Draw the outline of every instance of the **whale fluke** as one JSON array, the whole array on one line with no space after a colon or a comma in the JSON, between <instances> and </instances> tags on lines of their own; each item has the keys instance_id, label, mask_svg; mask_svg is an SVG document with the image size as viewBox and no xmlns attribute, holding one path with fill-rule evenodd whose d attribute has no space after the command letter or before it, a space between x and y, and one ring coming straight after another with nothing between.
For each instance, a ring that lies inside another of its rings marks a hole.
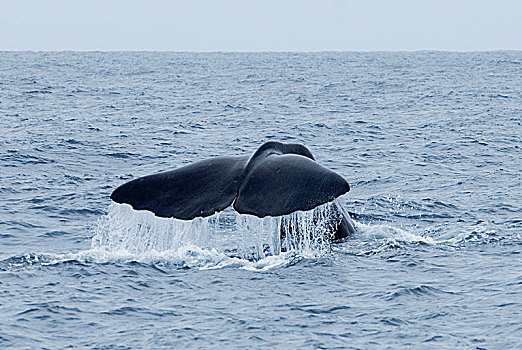
<instances>
[{"instance_id":1,"label":"whale fluke","mask_svg":"<svg viewBox=\"0 0 522 350\"><path fill-rule=\"evenodd\" d=\"M237 212L251 214L261 217L285 215L300 210L309 210L328 202L349 191L350 187L343 177L317 163L308 149L301 144L285 144L272 141L264 144L249 158L245 156L217 157L202 161L170 171L138 178L120 186L111 194L111 199L118 203L126 203L138 210L148 210L161 217L171 217L188 220L198 217L209 216L224 209L232 204Z\"/></svg>"}]
</instances>

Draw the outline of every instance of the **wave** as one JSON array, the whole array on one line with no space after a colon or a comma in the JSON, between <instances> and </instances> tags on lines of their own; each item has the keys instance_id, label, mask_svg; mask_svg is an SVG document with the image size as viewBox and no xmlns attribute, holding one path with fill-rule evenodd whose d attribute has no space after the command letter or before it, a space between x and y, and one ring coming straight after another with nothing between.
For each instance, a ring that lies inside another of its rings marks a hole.
<instances>
[{"instance_id":1,"label":"wave","mask_svg":"<svg viewBox=\"0 0 522 350\"><path fill-rule=\"evenodd\" d=\"M396 288L398 290L391 292L387 293L384 297L385 300L392 300L397 298L406 297L406 298L432 296L438 294L455 294L454 292L441 290L441 289L428 285L422 284L414 287L410 287L400 286Z\"/></svg>"},{"instance_id":2,"label":"wave","mask_svg":"<svg viewBox=\"0 0 522 350\"><path fill-rule=\"evenodd\" d=\"M16 256L0 261L0 269L22 268L34 265L44 266L66 264L140 263L158 268L175 268L219 269L229 267L255 271L264 271L295 264L306 258L319 258L330 252L328 225L321 222L328 219L329 203L307 212L297 212L283 217L270 217L260 218L250 215L238 214L231 209L205 218L198 218L188 221L169 218L160 218L147 211L137 211L125 204L112 204L107 214L100 218L94 232L90 249L80 251L75 253L55 254L45 254L33 253ZM302 232L302 235L288 235L281 240L280 223L284 218L291 227L290 232Z\"/></svg>"},{"instance_id":3,"label":"wave","mask_svg":"<svg viewBox=\"0 0 522 350\"><path fill-rule=\"evenodd\" d=\"M33 265L54 265L67 263L84 264L115 264L138 263L161 269L182 268L210 269L235 268L256 271L264 271L294 265L304 259L321 259L333 251L360 256L383 254L401 249L417 249L421 246L445 249L457 249L469 243L491 243L501 239L485 223L461 228L460 233L445 233L448 228L444 224L422 230L417 227L405 229L384 223L366 223L354 221L358 233L340 244L331 245L326 227L322 222L328 218L329 203L319 207L315 211L298 212L282 217L269 217L261 218L237 213L230 209L212 216L188 221L169 218L160 218L148 211L137 211L127 204L113 204L109 208L108 213L99 219L89 249L73 253L55 254L44 254L34 253L16 256L0 261L0 269L9 269ZM281 238L280 229L281 220L286 220L293 228L289 231L306 233ZM54 231L48 235L61 235L62 231Z\"/></svg>"},{"instance_id":4,"label":"wave","mask_svg":"<svg viewBox=\"0 0 522 350\"><path fill-rule=\"evenodd\" d=\"M67 264L77 265L96 264L141 264L162 271L174 269L197 269L204 270L228 268L237 268L246 270L263 272L277 268L294 265L304 258L293 252L284 252L278 255L270 256L254 261L231 256L213 249L204 249L200 247L187 245L176 250L169 250L161 252L151 251L137 255L124 250L116 251L108 251L104 249L93 249L85 250L74 253L57 254L45 253L30 253L11 257L0 261L0 271L9 271L26 268L32 266L55 266Z\"/></svg>"},{"instance_id":5,"label":"wave","mask_svg":"<svg viewBox=\"0 0 522 350\"><path fill-rule=\"evenodd\" d=\"M335 248L336 251L351 255L362 256L369 256L379 254L388 255L401 249L404 253L412 253L418 249L455 250L462 249L471 245L494 244L517 244L513 239L507 240L497 232L486 222L478 222L473 225L463 225L455 227L447 222L423 228L419 226L410 226L405 228L386 223L381 223L371 220L369 224L354 220L357 231L356 235Z\"/></svg>"}]
</instances>

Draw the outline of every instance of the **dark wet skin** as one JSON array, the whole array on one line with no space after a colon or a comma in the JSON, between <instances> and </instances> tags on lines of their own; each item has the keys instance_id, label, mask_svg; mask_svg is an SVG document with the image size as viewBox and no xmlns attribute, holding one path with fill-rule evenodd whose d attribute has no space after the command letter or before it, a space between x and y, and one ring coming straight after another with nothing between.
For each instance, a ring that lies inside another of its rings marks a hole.
<instances>
[{"instance_id":1,"label":"dark wet skin","mask_svg":"<svg viewBox=\"0 0 522 350\"><path fill-rule=\"evenodd\" d=\"M287 144L271 141L262 145L251 157L245 156L217 157L197 162L174 170L135 179L120 186L111 194L111 199L118 203L127 203L137 210L148 210L160 217L170 217L186 220L209 216L226 208L232 204L238 213L255 215L259 217L287 215L297 211L307 211L329 202L349 191L350 187L344 178L316 162L310 151L305 146L298 144ZM331 203L331 214L332 240L338 240L348 237L356 231L352 221L335 203ZM281 232L285 230L283 220Z\"/></svg>"}]
</instances>

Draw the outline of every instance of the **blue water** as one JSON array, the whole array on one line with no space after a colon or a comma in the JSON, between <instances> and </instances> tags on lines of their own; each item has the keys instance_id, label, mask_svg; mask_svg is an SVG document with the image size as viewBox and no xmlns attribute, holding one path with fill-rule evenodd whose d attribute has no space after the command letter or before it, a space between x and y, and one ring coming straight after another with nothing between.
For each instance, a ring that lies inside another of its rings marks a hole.
<instances>
[{"instance_id":1,"label":"blue water","mask_svg":"<svg viewBox=\"0 0 522 350\"><path fill-rule=\"evenodd\" d=\"M3 52L0 56L0 348L98 348L103 349L168 348L304 348L350 348L507 349L522 348L522 183L522 51L473 53L420 52L410 53L196 53L72 52L55 53ZM249 154L267 140L304 143L320 163L346 177L353 190L338 199L353 215L359 233L342 243L333 245L318 240L278 255L273 233L278 218L259 219L227 211L215 216L190 222L158 218L109 201L112 190L129 179L171 169L212 156Z\"/></svg>"}]
</instances>

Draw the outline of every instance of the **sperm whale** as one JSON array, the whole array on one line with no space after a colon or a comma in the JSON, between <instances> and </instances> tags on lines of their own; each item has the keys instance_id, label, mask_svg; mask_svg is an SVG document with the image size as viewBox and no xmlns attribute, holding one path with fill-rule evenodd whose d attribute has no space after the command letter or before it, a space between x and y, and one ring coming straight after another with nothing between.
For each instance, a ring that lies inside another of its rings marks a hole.
<instances>
[{"instance_id":1,"label":"sperm whale","mask_svg":"<svg viewBox=\"0 0 522 350\"><path fill-rule=\"evenodd\" d=\"M351 189L348 182L338 174L320 165L306 147L300 144L287 144L274 141L264 143L252 156L224 156L207 159L173 170L138 178L121 185L112 192L111 198L114 202L130 204L135 210L148 210L160 217L170 217L185 220L209 216L232 205L238 213L255 215L259 217L272 216L283 216L299 211L309 211L331 201L329 212L332 240L346 238L355 232L355 227L351 219L338 202L331 202ZM281 225L281 236L289 232L283 219Z\"/></svg>"}]
</instances>

